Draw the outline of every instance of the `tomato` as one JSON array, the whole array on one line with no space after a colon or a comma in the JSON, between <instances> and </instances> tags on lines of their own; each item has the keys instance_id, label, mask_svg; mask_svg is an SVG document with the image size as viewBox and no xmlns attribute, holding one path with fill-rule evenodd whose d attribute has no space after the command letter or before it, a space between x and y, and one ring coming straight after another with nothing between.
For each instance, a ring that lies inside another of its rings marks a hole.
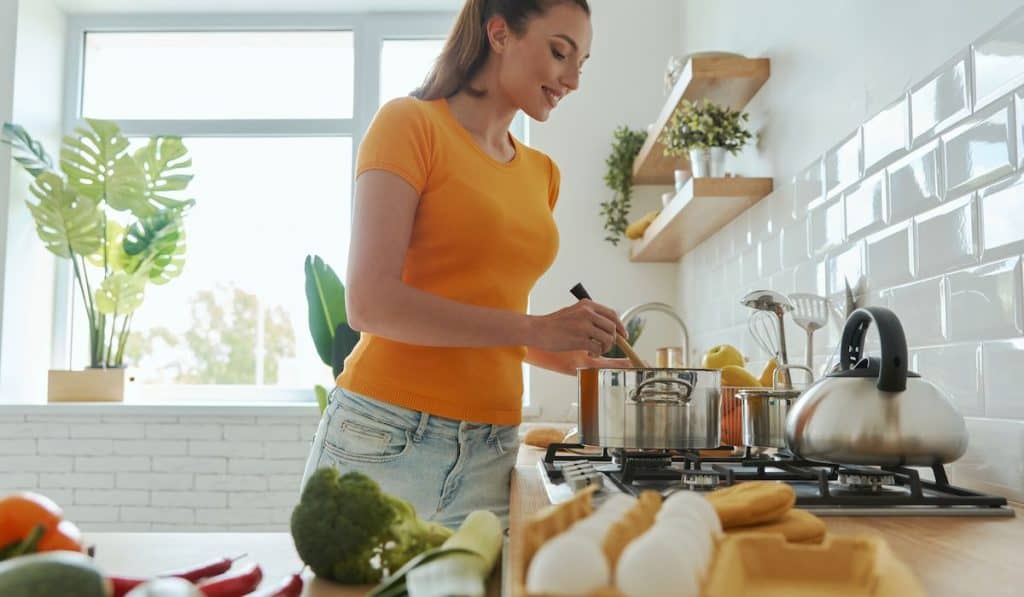
<instances>
[{"instance_id":1,"label":"tomato","mask_svg":"<svg viewBox=\"0 0 1024 597\"><path fill-rule=\"evenodd\" d=\"M42 537L37 546L37 551L40 552L64 550L69 551L82 552L81 533L75 525L69 521L65 520L59 523L56 528L49 529L47 533Z\"/></svg>"},{"instance_id":2,"label":"tomato","mask_svg":"<svg viewBox=\"0 0 1024 597\"><path fill-rule=\"evenodd\" d=\"M61 521L63 513L59 506L47 497L39 494L28 492L19 492L0 499L0 547L22 540L29 534L36 525L42 524L48 532L56 529Z\"/></svg>"}]
</instances>

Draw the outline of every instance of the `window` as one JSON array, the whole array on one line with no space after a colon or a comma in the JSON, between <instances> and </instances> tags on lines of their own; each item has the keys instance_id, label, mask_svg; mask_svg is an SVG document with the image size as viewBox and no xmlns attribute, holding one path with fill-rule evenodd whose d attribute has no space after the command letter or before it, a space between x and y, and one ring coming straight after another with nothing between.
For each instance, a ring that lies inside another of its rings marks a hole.
<instances>
[{"instance_id":1,"label":"window","mask_svg":"<svg viewBox=\"0 0 1024 597\"><path fill-rule=\"evenodd\" d=\"M154 135L180 135L191 154L194 178L186 193L197 201L186 217L187 255L183 275L162 286L148 285L143 305L134 316L125 362L138 370L138 399L312 400L312 384L330 385L330 371L320 361L310 338L302 262L307 254L319 254L344 279L349 239L354 152L380 102L405 94L421 84L455 16L429 16L291 17L241 18L144 16L70 18L68 35L79 44L68 67L76 84L66 100L69 129L83 117L115 120L134 144ZM73 368L87 365L87 329L71 284L60 283L57 300L76 309L69 326L55 330L54 348Z\"/></svg>"}]
</instances>

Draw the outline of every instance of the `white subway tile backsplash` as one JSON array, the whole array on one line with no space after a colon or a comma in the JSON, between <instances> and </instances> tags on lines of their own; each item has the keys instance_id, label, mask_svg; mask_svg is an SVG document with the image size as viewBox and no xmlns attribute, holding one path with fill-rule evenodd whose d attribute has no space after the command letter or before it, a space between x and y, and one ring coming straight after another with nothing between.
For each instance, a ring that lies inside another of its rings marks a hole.
<instances>
[{"instance_id":1,"label":"white subway tile backsplash","mask_svg":"<svg viewBox=\"0 0 1024 597\"><path fill-rule=\"evenodd\" d=\"M969 51L965 49L923 82L915 86L910 93L910 109L912 121L911 129L914 142L916 144L945 129L957 121L969 115L971 111L971 82L969 76L970 61Z\"/></svg>"},{"instance_id":2,"label":"white subway tile backsplash","mask_svg":"<svg viewBox=\"0 0 1024 597\"><path fill-rule=\"evenodd\" d=\"M780 236L776 235L761 241L758 246L759 264L759 277L763 279L771 276L778 272L781 268Z\"/></svg>"},{"instance_id":3,"label":"white subway tile backsplash","mask_svg":"<svg viewBox=\"0 0 1024 597\"><path fill-rule=\"evenodd\" d=\"M936 206L941 202L943 185L941 177L943 165L940 140L936 140L918 149L906 157L889 166L887 170L891 217L892 221L897 222Z\"/></svg>"},{"instance_id":4,"label":"white subway tile backsplash","mask_svg":"<svg viewBox=\"0 0 1024 597\"><path fill-rule=\"evenodd\" d=\"M781 239L780 243L781 253L781 267L785 269L793 268L808 259L808 224L807 219L803 218L784 227L780 233Z\"/></svg>"},{"instance_id":5,"label":"white subway tile backsplash","mask_svg":"<svg viewBox=\"0 0 1024 597\"><path fill-rule=\"evenodd\" d=\"M40 439L38 443L38 449L40 454L47 455L70 455L74 456L85 455L108 455L112 453L112 440L106 439L73 440L55 439Z\"/></svg>"},{"instance_id":6,"label":"white subway tile backsplash","mask_svg":"<svg viewBox=\"0 0 1024 597\"><path fill-rule=\"evenodd\" d=\"M743 253L741 257L742 279L743 287L749 287L755 283L758 278L759 262L759 258L756 250L748 250Z\"/></svg>"},{"instance_id":7,"label":"white subway tile backsplash","mask_svg":"<svg viewBox=\"0 0 1024 597\"><path fill-rule=\"evenodd\" d=\"M852 287L855 287L864 274L864 242L858 242L841 252L832 255L826 259L826 291L829 296L844 292L846 282Z\"/></svg>"},{"instance_id":8,"label":"white subway tile backsplash","mask_svg":"<svg viewBox=\"0 0 1024 597\"><path fill-rule=\"evenodd\" d=\"M102 506L91 506L72 504L63 507L64 515L65 520L73 520L79 527L90 528L87 523L102 522L115 522L119 520L119 507L106 505ZM70 504L70 499L62 500L51 491L46 491L45 494L59 504Z\"/></svg>"},{"instance_id":9,"label":"white subway tile backsplash","mask_svg":"<svg viewBox=\"0 0 1024 597\"><path fill-rule=\"evenodd\" d=\"M112 447L114 455L183 455L187 453L187 442L183 440L115 440Z\"/></svg>"},{"instance_id":10,"label":"white subway tile backsplash","mask_svg":"<svg viewBox=\"0 0 1024 597\"><path fill-rule=\"evenodd\" d=\"M273 508L254 508L250 507L238 508L232 508L223 509L195 509L196 522L204 524L216 525L247 524L269 524L275 522L274 513L278 510ZM288 511L284 515L291 515Z\"/></svg>"},{"instance_id":11,"label":"white subway tile backsplash","mask_svg":"<svg viewBox=\"0 0 1024 597\"><path fill-rule=\"evenodd\" d=\"M1024 251L1024 175L1017 175L1010 179L1002 181L979 192L979 211L981 231L981 255L983 259L1004 256Z\"/></svg>"},{"instance_id":12,"label":"white subway tile backsplash","mask_svg":"<svg viewBox=\"0 0 1024 597\"><path fill-rule=\"evenodd\" d=\"M823 160L819 158L805 168L793 178L793 203L792 216L797 219L803 218L807 213L808 205L822 197L824 190Z\"/></svg>"},{"instance_id":13,"label":"white subway tile backsplash","mask_svg":"<svg viewBox=\"0 0 1024 597\"><path fill-rule=\"evenodd\" d=\"M915 350L913 370L948 394L963 416L985 416L985 406L982 397L981 371L979 366L981 353L980 346L976 343L970 343Z\"/></svg>"},{"instance_id":14,"label":"white subway tile backsplash","mask_svg":"<svg viewBox=\"0 0 1024 597\"><path fill-rule=\"evenodd\" d=\"M76 456L74 460L74 471L79 472L107 472L111 471L132 472L143 472L151 470L151 463L149 458L144 456Z\"/></svg>"},{"instance_id":15,"label":"white subway tile backsplash","mask_svg":"<svg viewBox=\"0 0 1024 597\"><path fill-rule=\"evenodd\" d=\"M845 218L843 198L841 196L812 206L809 215L809 250L812 255L819 256L828 251L839 246L843 241L845 229Z\"/></svg>"},{"instance_id":16,"label":"white subway tile backsplash","mask_svg":"<svg viewBox=\"0 0 1024 597\"><path fill-rule=\"evenodd\" d=\"M222 508L227 507L228 499L228 494L223 492L214 492L192 491L185 492L179 491L160 491L152 493L152 506L164 506L198 508Z\"/></svg>"},{"instance_id":17,"label":"white subway tile backsplash","mask_svg":"<svg viewBox=\"0 0 1024 597\"><path fill-rule=\"evenodd\" d=\"M974 43L972 48L975 86L975 96L978 106L982 106L1024 83L1024 11L1018 11Z\"/></svg>"},{"instance_id":18,"label":"white subway tile backsplash","mask_svg":"<svg viewBox=\"0 0 1024 597\"><path fill-rule=\"evenodd\" d=\"M267 482L265 476L253 475L227 475L201 474L195 476L196 489L210 491L262 491L267 489Z\"/></svg>"},{"instance_id":19,"label":"white subway tile backsplash","mask_svg":"<svg viewBox=\"0 0 1024 597\"><path fill-rule=\"evenodd\" d=\"M230 441L221 440L217 441L193 441L189 442L188 454L191 456L216 456L261 457L264 455L264 447L263 443L255 441Z\"/></svg>"},{"instance_id":20,"label":"white subway tile backsplash","mask_svg":"<svg viewBox=\"0 0 1024 597\"><path fill-rule=\"evenodd\" d=\"M144 426L140 424L103 424L96 423L88 425L71 425L69 429L69 434L72 439L140 439L144 437Z\"/></svg>"},{"instance_id":21,"label":"white subway tile backsplash","mask_svg":"<svg viewBox=\"0 0 1024 597\"><path fill-rule=\"evenodd\" d=\"M143 490L101 489L75 489L73 499L75 504L85 505L114 506L124 505L143 506L150 504L150 492Z\"/></svg>"},{"instance_id":22,"label":"white subway tile backsplash","mask_svg":"<svg viewBox=\"0 0 1024 597\"><path fill-rule=\"evenodd\" d=\"M147 438L158 439L180 439L207 440L222 439L223 431L220 425L212 423L204 424L190 424L186 425L172 424L145 424L145 433Z\"/></svg>"},{"instance_id":23,"label":"white subway tile backsplash","mask_svg":"<svg viewBox=\"0 0 1024 597\"><path fill-rule=\"evenodd\" d=\"M1015 122L1011 102L1003 100L943 135L946 189L947 196L958 196L978 187L995 181L1013 171L1016 166Z\"/></svg>"},{"instance_id":24,"label":"white subway tile backsplash","mask_svg":"<svg viewBox=\"0 0 1024 597\"><path fill-rule=\"evenodd\" d=\"M1019 335L1022 331L1022 283L1020 258L1013 258L949 274L947 278L949 293L948 317L949 321L949 339L954 342L1005 338Z\"/></svg>"},{"instance_id":25,"label":"white subway tile backsplash","mask_svg":"<svg viewBox=\"0 0 1024 597\"><path fill-rule=\"evenodd\" d=\"M909 99L905 96L887 107L863 124L863 136L864 172L871 172L875 167L905 150L909 144Z\"/></svg>"},{"instance_id":26,"label":"white subway tile backsplash","mask_svg":"<svg viewBox=\"0 0 1024 597\"><path fill-rule=\"evenodd\" d=\"M187 490L193 487L193 474L167 473L123 473L119 472L116 476L115 484L118 489L147 489L155 491L162 490Z\"/></svg>"},{"instance_id":27,"label":"white subway tile backsplash","mask_svg":"<svg viewBox=\"0 0 1024 597\"><path fill-rule=\"evenodd\" d=\"M923 277L931 276L974 264L977 260L976 233L976 220L974 216L973 196L968 196L941 206L916 217L914 236L917 243L917 274Z\"/></svg>"},{"instance_id":28,"label":"white subway tile backsplash","mask_svg":"<svg viewBox=\"0 0 1024 597\"><path fill-rule=\"evenodd\" d=\"M294 491L281 491L279 492L270 491L266 492L234 492L229 495L229 507L233 509L238 508L294 508L299 500L299 495Z\"/></svg>"},{"instance_id":29,"label":"white subway tile backsplash","mask_svg":"<svg viewBox=\"0 0 1024 597\"><path fill-rule=\"evenodd\" d=\"M876 233L866 238L866 270L873 287L886 288L910 282L914 275L914 247L912 222L907 221Z\"/></svg>"},{"instance_id":30,"label":"white subway tile backsplash","mask_svg":"<svg viewBox=\"0 0 1024 597\"><path fill-rule=\"evenodd\" d=\"M793 286L795 292L809 293L822 295L826 295L825 278L825 265L824 261L809 261L797 266L794 270L794 279Z\"/></svg>"},{"instance_id":31,"label":"white subway tile backsplash","mask_svg":"<svg viewBox=\"0 0 1024 597\"><path fill-rule=\"evenodd\" d=\"M168 472L177 473L181 472L204 473L227 473L227 462L226 458L185 456L155 456L152 461L152 471L157 472Z\"/></svg>"},{"instance_id":32,"label":"white subway tile backsplash","mask_svg":"<svg viewBox=\"0 0 1024 597\"><path fill-rule=\"evenodd\" d=\"M985 409L984 416L999 418L1024 419L1024 395L1017 377L1013 374L1024 370L1024 339L1017 338L1012 340L987 342L982 345L983 378L985 399Z\"/></svg>"},{"instance_id":33,"label":"white subway tile backsplash","mask_svg":"<svg viewBox=\"0 0 1024 597\"><path fill-rule=\"evenodd\" d=\"M122 506L120 510L120 520L127 522L139 522L155 524L162 523L175 523L182 524L193 523L196 518L195 510L191 508L153 507Z\"/></svg>"},{"instance_id":34,"label":"white subway tile backsplash","mask_svg":"<svg viewBox=\"0 0 1024 597\"><path fill-rule=\"evenodd\" d=\"M305 464L305 457L298 459L284 459L280 460L258 459L247 459L233 458L228 461L228 472L232 474L269 474L302 472Z\"/></svg>"},{"instance_id":35,"label":"white subway tile backsplash","mask_svg":"<svg viewBox=\"0 0 1024 597\"><path fill-rule=\"evenodd\" d=\"M0 439L0 454L9 455L35 455L37 451L37 445L35 439Z\"/></svg>"},{"instance_id":36,"label":"white subway tile backsplash","mask_svg":"<svg viewBox=\"0 0 1024 597\"><path fill-rule=\"evenodd\" d=\"M862 162L862 144L861 129L859 128L853 133L844 139L836 146L828 151L824 157L825 195L831 198L859 179L863 171Z\"/></svg>"},{"instance_id":37,"label":"white subway tile backsplash","mask_svg":"<svg viewBox=\"0 0 1024 597\"><path fill-rule=\"evenodd\" d=\"M243 441L249 440L264 441L294 441L299 439L299 426L292 424L281 424L243 425L224 425L224 439L230 441L238 440Z\"/></svg>"},{"instance_id":38,"label":"white subway tile backsplash","mask_svg":"<svg viewBox=\"0 0 1024 597\"><path fill-rule=\"evenodd\" d=\"M284 474L270 475L268 478L268 487L271 491L294 490L297 496L301 482L302 476L301 472L290 474Z\"/></svg>"},{"instance_id":39,"label":"white subway tile backsplash","mask_svg":"<svg viewBox=\"0 0 1024 597\"><path fill-rule=\"evenodd\" d=\"M944 290L941 276L890 289L882 293L883 300L888 301L888 306L901 320L909 347L917 347L944 344L946 340L945 329L945 304Z\"/></svg>"},{"instance_id":40,"label":"white subway tile backsplash","mask_svg":"<svg viewBox=\"0 0 1024 597\"><path fill-rule=\"evenodd\" d=\"M884 227L887 221L887 197L885 172L878 173L849 188L845 195L845 216L846 238L850 239Z\"/></svg>"},{"instance_id":41,"label":"white subway tile backsplash","mask_svg":"<svg viewBox=\"0 0 1024 597\"><path fill-rule=\"evenodd\" d=\"M73 470L73 458L65 456L29 456L25 455L11 456L0 456L0 473L47 472L69 472Z\"/></svg>"},{"instance_id":42,"label":"white subway tile backsplash","mask_svg":"<svg viewBox=\"0 0 1024 597\"><path fill-rule=\"evenodd\" d=\"M42 423L9 423L5 424L0 424L0 437L8 439L23 438L65 438L69 437L69 430L67 424Z\"/></svg>"},{"instance_id":43,"label":"white subway tile backsplash","mask_svg":"<svg viewBox=\"0 0 1024 597\"><path fill-rule=\"evenodd\" d=\"M966 422L969 435L969 441L966 454L952 465L954 479L958 484L1003 496L1016 501L1024 501L1024 466L1020 466L1021 456L1024 452L1024 421L1007 420L967 417Z\"/></svg>"},{"instance_id":44,"label":"white subway tile backsplash","mask_svg":"<svg viewBox=\"0 0 1024 597\"><path fill-rule=\"evenodd\" d=\"M105 473L40 473L39 484L40 489L54 488L61 489L72 489L76 488L97 489L114 488L114 474L107 472Z\"/></svg>"}]
</instances>

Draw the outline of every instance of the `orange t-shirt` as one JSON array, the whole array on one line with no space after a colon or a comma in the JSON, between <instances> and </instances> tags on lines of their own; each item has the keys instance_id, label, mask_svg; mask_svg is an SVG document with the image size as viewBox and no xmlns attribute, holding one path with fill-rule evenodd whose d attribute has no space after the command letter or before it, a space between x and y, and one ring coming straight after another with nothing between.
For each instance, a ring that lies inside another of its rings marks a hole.
<instances>
[{"instance_id":1,"label":"orange t-shirt","mask_svg":"<svg viewBox=\"0 0 1024 597\"><path fill-rule=\"evenodd\" d=\"M360 144L355 175L371 170L384 170L402 177L420 196L401 278L409 286L462 303L526 313L529 293L539 277L551 266L558 249L558 234L552 213L559 191L559 173L551 158L514 140L515 157L504 164L486 154L450 112L446 99L424 101L406 96L382 106ZM518 424L521 420L524 346L470 348L411 345L364 332L337 380L339 386L382 401L452 419L495 424Z\"/></svg>"}]
</instances>

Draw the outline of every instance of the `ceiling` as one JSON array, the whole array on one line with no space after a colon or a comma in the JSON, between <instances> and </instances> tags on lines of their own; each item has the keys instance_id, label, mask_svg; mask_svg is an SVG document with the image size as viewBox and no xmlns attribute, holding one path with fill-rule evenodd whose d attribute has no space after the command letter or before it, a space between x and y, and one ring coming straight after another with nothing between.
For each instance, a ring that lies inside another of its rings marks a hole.
<instances>
[{"instance_id":1,"label":"ceiling","mask_svg":"<svg viewBox=\"0 0 1024 597\"><path fill-rule=\"evenodd\" d=\"M457 11L462 5L464 0L221 0L214 2L207 0L54 0L55 4L66 12L78 14L89 13L216 13L344 13L377 12L445 11Z\"/></svg>"}]
</instances>

